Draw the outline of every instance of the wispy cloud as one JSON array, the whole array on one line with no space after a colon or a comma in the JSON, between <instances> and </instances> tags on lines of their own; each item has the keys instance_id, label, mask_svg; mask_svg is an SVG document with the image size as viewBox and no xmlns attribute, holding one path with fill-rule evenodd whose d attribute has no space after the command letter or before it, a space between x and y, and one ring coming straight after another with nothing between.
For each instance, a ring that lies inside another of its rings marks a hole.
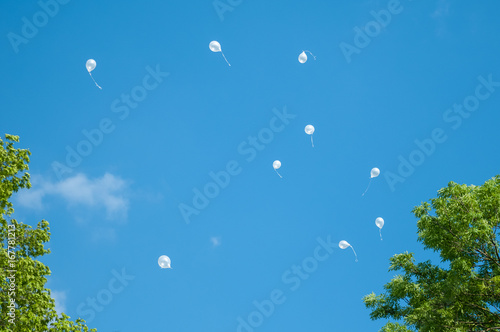
<instances>
[{"instance_id":1,"label":"wispy cloud","mask_svg":"<svg viewBox=\"0 0 500 332\"><path fill-rule=\"evenodd\" d=\"M210 240L212 244L213 247L216 247L221 245L221 238L219 237L211 237Z\"/></svg>"},{"instance_id":2,"label":"wispy cloud","mask_svg":"<svg viewBox=\"0 0 500 332\"><path fill-rule=\"evenodd\" d=\"M51 291L51 296L55 301L55 309L58 315L61 315L61 313L66 312L66 292L62 291Z\"/></svg>"},{"instance_id":3,"label":"wispy cloud","mask_svg":"<svg viewBox=\"0 0 500 332\"><path fill-rule=\"evenodd\" d=\"M437 4L437 6L435 10L431 15L432 18L437 19L448 16L450 12L450 4L449 0L439 0Z\"/></svg>"},{"instance_id":4,"label":"wispy cloud","mask_svg":"<svg viewBox=\"0 0 500 332\"><path fill-rule=\"evenodd\" d=\"M433 18L436 23L437 27L436 28L436 35L439 37L444 37L447 33L448 31L446 21L447 18L450 14L450 8L451 4L449 0L439 0L437 4L436 8L433 13L432 11L431 18Z\"/></svg>"},{"instance_id":5,"label":"wispy cloud","mask_svg":"<svg viewBox=\"0 0 500 332\"><path fill-rule=\"evenodd\" d=\"M109 173L105 173L101 178L90 179L84 174L81 173L57 182L53 182L46 180L40 176L35 176L31 179L33 185L31 189L20 192L17 197L18 203L22 206L29 208L40 209L44 208L44 198L48 196L57 196L63 198L69 207L82 206L88 208L104 208L107 219L126 218L129 206L129 201L126 197L126 193L128 185L124 180Z\"/></svg>"}]
</instances>

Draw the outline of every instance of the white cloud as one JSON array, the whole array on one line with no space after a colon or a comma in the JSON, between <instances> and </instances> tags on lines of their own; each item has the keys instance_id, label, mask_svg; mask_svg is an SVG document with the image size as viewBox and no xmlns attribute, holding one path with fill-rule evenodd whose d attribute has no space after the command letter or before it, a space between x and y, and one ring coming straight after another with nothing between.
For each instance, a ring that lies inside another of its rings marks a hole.
<instances>
[{"instance_id":1,"label":"white cloud","mask_svg":"<svg viewBox=\"0 0 500 332\"><path fill-rule=\"evenodd\" d=\"M22 206L31 208L36 209L41 209L43 208L42 201L43 196L45 196L45 191L40 189L29 189L31 190L26 190L22 191L17 194L17 199L18 203Z\"/></svg>"},{"instance_id":2,"label":"white cloud","mask_svg":"<svg viewBox=\"0 0 500 332\"><path fill-rule=\"evenodd\" d=\"M58 315L66 311L66 292L62 291L51 291L51 296L55 301L55 309Z\"/></svg>"},{"instance_id":3,"label":"white cloud","mask_svg":"<svg viewBox=\"0 0 500 332\"><path fill-rule=\"evenodd\" d=\"M211 237L210 240L214 248L215 247L220 246L221 244L221 238L219 237Z\"/></svg>"},{"instance_id":4,"label":"white cloud","mask_svg":"<svg viewBox=\"0 0 500 332\"><path fill-rule=\"evenodd\" d=\"M101 178L90 179L84 174L79 174L57 182L48 181L39 176L32 177L32 189L21 191L17 196L18 203L22 206L29 208L40 209L44 206L43 201L46 196L57 196L63 198L70 207L81 206L87 208L105 208L107 219L126 218L129 206L129 201L125 195L127 190L128 184L120 178L109 173L105 173Z\"/></svg>"}]
</instances>

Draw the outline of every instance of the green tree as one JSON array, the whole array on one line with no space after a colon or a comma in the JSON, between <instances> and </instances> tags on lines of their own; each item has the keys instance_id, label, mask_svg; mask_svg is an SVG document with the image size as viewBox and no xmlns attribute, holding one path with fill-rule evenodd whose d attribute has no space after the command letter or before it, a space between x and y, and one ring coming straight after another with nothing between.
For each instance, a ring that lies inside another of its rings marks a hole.
<instances>
[{"instance_id":1,"label":"green tree","mask_svg":"<svg viewBox=\"0 0 500 332\"><path fill-rule=\"evenodd\" d=\"M50 234L49 223L44 220L40 221L35 229L10 217L14 211L12 204L9 200L14 193L23 188L31 188L30 177L27 172L30 152L25 149L14 149L14 143L20 141L17 136L5 135L5 142L0 138L0 240L2 244L0 256L0 332L22 332L33 331L40 332L51 331L80 332L89 330L83 319L78 319L73 323L65 313L59 316L55 310L55 303L51 296L50 290L44 287L50 272L49 268L35 258L50 253L49 249L44 249L44 244L50 240Z\"/></svg>"},{"instance_id":2,"label":"green tree","mask_svg":"<svg viewBox=\"0 0 500 332\"><path fill-rule=\"evenodd\" d=\"M431 249L440 254L441 264L434 265L427 261L416 264L413 253L398 254L390 258L390 271L397 271L401 272L384 286L385 292L380 295L370 294L364 297L365 306L371 310L371 319L393 319L404 324L387 323L381 331L500 331L500 250L498 233L500 222L500 176L496 176L480 186L467 186L450 182L448 186L438 191L439 196L414 208L412 212L419 219L417 223L419 242L423 243L425 249Z\"/></svg>"}]
</instances>

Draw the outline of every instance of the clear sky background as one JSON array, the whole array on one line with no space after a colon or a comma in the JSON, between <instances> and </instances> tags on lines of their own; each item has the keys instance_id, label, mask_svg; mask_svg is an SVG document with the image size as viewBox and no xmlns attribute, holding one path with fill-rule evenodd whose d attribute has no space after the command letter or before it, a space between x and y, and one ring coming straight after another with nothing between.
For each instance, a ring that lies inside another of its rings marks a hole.
<instances>
[{"instance_id":1,"label":"clear sky background","mask_svg":"<svg viewBox=\"0 0 500 332\"><path fill-rule=\"evenodd\" d=\"M47 8L51 15L43 14L42 2L5 0L0 3L1 50L2 62L0 133L20 135L20 146L32 152L30 166L33 188L14 197L15 218L32 225L45 218L51 225L50 254L42 259L53 271L47 285L53 292L59 309L75 319L80 316L99 331L377 331L385 321L371 321L361 299L365 294L379 293L395 273L388 270L390 256L406 251L415 252L418 261L436 257L418 244L412 207L435 196L449 181L479 185L499 173L500 39L497 1L465 2L447 0L427 1L219 1L227 10L219 14L211 1L67 1ZM237 169L213 197L185 219L179 209L180 203L192 208L196 190L213 189L211 173L224 171L228 165ZM207 46L212 40L219 41L231 67ZM96 88L84 66L91 57L98 63L92 74L103 90ZM171 257L173 270L161 270L156 261L161 254ZM300 65L296 58L305 49L317 56ZM363 197L373 166L382 170ZM314 149L303 128L308 124L315 125ZM346 239L358 253L358 263L351 249L341 250L337 243ZM385 219L381 242L375 220L378 216ZM318 248L318 238L334 243L333 249ZM280 179L271 166L275 159L281 160ZM258 149L249 145L260 132L262 140ZM275 115L289 113L286 125ZM384 27L373 22L380 11ZM254 301L263 305L265 314L259 313ZM299 277L294 265L306 272ZM280 129L269 136L271 125ZM272 314L269 299L276 300ZM359 36L366 29L370 37Z\"/></svg>"}]
</instances>

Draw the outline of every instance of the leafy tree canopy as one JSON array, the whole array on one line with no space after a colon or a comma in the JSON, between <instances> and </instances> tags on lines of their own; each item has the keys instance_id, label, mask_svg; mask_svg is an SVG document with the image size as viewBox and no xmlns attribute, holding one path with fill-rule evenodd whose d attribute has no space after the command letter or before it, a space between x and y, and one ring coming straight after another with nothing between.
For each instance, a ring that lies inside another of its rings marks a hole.
<instances>
[{"instance_id":1,"label":"leafy tree canopy","mask_svg":"<svg viewBox=\"0 0 500 332\"><path fill-rule=\"evenodd\" d=\"M408 253L397 254L390 259L390 271L396 271L400 273L384 286L385 291L382 295L368 294L363 300L367 308L371 309L371 319L393 319L404 324L390 322L383 327L382 331L390 332L411 331L500 331L500 249L498 232L500 223L500 176L496 176L480 186L468 186L450 182L448 186L438 191L438 197L415 207L412 211L417 218L418 238L425 248L438 252L441 258L441 265L435 265L429 261L415 263L414 254Z\"/></svg>"},{"instance_id":2,"label":"leafy tree canopy","mask_svg":"<svg viewBox=\"0 0 500 332\"><path fill-rule=\"evenodd\" d=\"M65 314L58 315L55 309L55 303L51 296L50 290L45 288L46 278L51 273L49 268L35 259L51 252L43 246L50 240L49 222L42 220L35 229L10 217L14 211L12 204L9 200L14 193L23 188L30 188L30 175L27 173L30 153L27 149L14 149L14 143L19 142L19 137L11 135L5 135L5 141L0 138L0 241L2 245L0 256L0 332L22 332L33 331L40 332L51 331L80 332L89 330L82 319L78 319L74 322Z\"/></svg>"}]
</instances>

